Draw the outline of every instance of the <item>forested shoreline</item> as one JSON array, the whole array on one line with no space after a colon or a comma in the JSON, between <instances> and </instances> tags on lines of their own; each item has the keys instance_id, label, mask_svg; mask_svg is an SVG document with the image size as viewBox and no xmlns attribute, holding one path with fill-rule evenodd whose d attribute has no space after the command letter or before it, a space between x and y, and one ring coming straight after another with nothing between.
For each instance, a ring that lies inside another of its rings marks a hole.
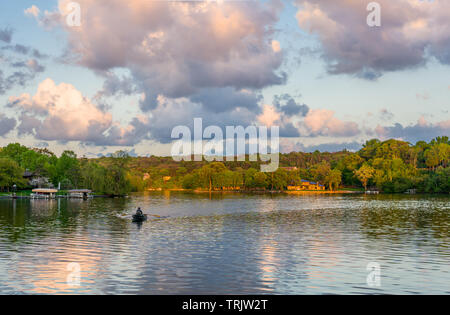
<instances>
[{"instance_id":1,"label":"forested shoreline","mask_svg":"<svg viewBox=\"0 0 450 315\"><path fill-rule=\"evenodd\" d=\"M263 173L259 171L262 162L237 161L233 162L213 162L175 161L170 157L130 157L125 151L119 151L108 157L90 159L77 156L73 151L65 151L58 157L47 149L28 148L15 142L0 149L0 190L11 191L15 185L18 190L30 188L30 183L23 175L27 173L35 177L38 186L51 186L63 189L83 188L90 189L99 194L112 195L124 195L129 193L154 189L194 189L211 191L232 190L255 191L273 190L284 191L289 186L299 185L303 179L324 184L327 190L350 189L376 189L388 193L402 193L412 188L420 193L450 193L450 142L447 136L436 138L429 142L420 141L413 145L404 141L394 140L382 141L375 139L366 142L358 152L341 151L332 153L316 151L312 153L294 152L280 155L280 168L274 173Z\"/></svg>"}]
</instances>

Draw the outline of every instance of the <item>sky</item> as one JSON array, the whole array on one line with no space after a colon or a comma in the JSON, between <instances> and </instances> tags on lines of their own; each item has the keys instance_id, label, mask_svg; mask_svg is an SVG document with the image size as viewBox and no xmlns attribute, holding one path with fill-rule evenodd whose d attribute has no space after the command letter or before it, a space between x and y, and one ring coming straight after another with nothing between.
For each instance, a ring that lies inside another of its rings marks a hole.
<instances>
[{"instance_id":1,"label":"sky","mask_svg":"<svg viewBox=\"0 0 450 315\"><path fill-rule=\"evenodd\" d=\"M176 1L110 0L78 0L80 23L77 23L77 6L68 0L24 1L1 1L0 11L0 145L16 142L35 147L46 147L58 154L68 149L89 157L104 155L122 149L141 156L170 154L172 129L178 125L192 126L194 118L202 117L204 126L280 125L281 151L315 151L357 150L368 139L401 139L412 143L450 134L450 1L379 0L380 26L370 26L367 22L369 1L359 0Z\"/></svg>"}]
</instances>

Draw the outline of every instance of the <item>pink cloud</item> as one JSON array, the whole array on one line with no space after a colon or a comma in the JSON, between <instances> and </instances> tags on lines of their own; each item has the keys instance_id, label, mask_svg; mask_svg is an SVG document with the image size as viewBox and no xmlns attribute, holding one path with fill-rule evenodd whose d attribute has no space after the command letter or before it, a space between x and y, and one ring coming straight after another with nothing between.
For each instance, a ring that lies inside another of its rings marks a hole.
<instances>
[{"instance_id":1,"label":"pink cloud","mask_svg":"<svg viewBox=\"0 0 450 315\"><path fill-rule=\"evenodd\" d=\"M118 68L128 68L138 86L146 95L141 104L142 109L149 110L156 108L158 95L173 98L188 97L202 89L234 87L237 91L246 88L260 88L285 82L285 75L276 73L282 62L283 55L280 44L273 39L275 26L282 6L281 1L257 2L225 2L221 4L213 2L191 2L123 0L78 0L82 10L81 27L67 27L64 17L69 13L67 5L72 0L59 0L60 25L67 31L69 40L68 59L101 73Z\"/></svg>"},{"instance_id":2,"label":"pink cloud","mask_svg":"<svg viewBox=\"0 0 450 315\"><path fill-rule=\"evenodd\" d=\"M349 121L342 121L335 117L335 112L330 110L322 109L311 109L308 113L304 119L304 124L312 137L318 135L336 137L349 137L357 135L361 132L360 131L357 123Z\"/></svg>"},{"instance_id":3,"label":"pink cloud","mask_svg":"<svg viewBox=\"0 0 450 315\"><path fill-rule=\"evenodd\" d=\"M19 134L30 134L41 140L50 140L91 142L97 144L126 145L141 139L135 133L136 128L147 123L141 119L136 119L128 126L123 128L113 120L111 114L100 109L95 105L71 84L63 83L57 84L49 78L40 83L35 95L23 94L17 97L13 96L9 98L9 106L21 110L20 124L18 128ZM133 136L137 136L135 140L131 140Z\"/></svg>"},{"instance_id":4,"label":"pink cloud","mask_svg":"<svg viewBox=\"0 0 450 315\"><path fill-rule=\"evenodd\" d=\"M446 0L423 1L411 0L381 0L375 1L381 5L381 27L369 27L365 21L369 13L366 7L369 1L353 0L338 1L332 0L297 0L298 9L297 18L299 26L303 29L317 35L321 42L324 50L323 57L327 63L329 72L337 74L341 73L354 74L367 79L375 79L385 72L393 71L422 66L427 62L430 55L444 64L450 64L450 56L448 52L450 47L450 2Z\"/></svg>"},{"instance_id":5,"label":"pink cloud","mask_svg":"<svg viewBox=\"0 0 450 315\"><path fill-rule=\"evenodd\" d=\"M268 105L264 105L263 112L259 117L258 115L258 121L262 124L268 127L270 127L274 125L279 120L281 116L276 110L273 106Z\"/></svg>"}]
</instances>

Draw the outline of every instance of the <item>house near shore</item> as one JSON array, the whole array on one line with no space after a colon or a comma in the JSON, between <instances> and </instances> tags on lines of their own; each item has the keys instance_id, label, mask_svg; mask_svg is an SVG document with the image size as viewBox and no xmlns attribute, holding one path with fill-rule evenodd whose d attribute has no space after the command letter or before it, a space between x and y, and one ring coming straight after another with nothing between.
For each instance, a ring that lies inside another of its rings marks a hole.
<instances>
[{"instance_id":1,"label":"house near shore","mask_svg":"<svg viewBox=\"0 0 450 315\"><path fill-rule=\"evenodd\" d=\"M296 171L299 169L296 167L279 167L282 169L288 171Z\"/></svg>"},{"instance_id":2,"label":"house near shore","mask_svg":"<svg viewBox=\"0 0 450 315\"><path fill-rule=\"evenodd\" d=\"M41 176L37 173L31 172L28 169L24 172L23 177L27 182L28 185L34 188L49 187L53 187L53 184L51 184L49 178Z\"/></svg>"},{"instance_id":3,"label":"house near shore","mask_svg":"<svg viewBox=\"0 0 450 315\"><path fill-rule=\"evenodd\" d=\"M216 187L212 189L215 191L237 191L241 190L241 187L239 186L236 187L232 186L225 186L221 187Z\"/></svg>"},{"instance_id":4,"label":"house near shore","mask_svg":"<svg viewBox=\"0 0 450 315\"><path fill-rule=\"evenodd\" d=\"M301 191L310 190L317 191L321 191L325 190L325 186L319 183L311 181L303 180L301 180L301 184L299 185L289 185L287 186L287 190L292 191Z\"/></svg>"}]
</instances>

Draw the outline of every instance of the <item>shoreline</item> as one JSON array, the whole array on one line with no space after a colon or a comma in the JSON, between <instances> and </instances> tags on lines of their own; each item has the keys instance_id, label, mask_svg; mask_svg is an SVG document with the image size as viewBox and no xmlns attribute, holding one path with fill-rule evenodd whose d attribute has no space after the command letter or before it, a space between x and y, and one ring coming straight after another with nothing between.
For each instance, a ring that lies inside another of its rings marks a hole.
<instances>
[{"instance_id":1,"label":"shoreline","mask_svg":"<svg viewBox=\"0 0 450 315\"><path fill-rule=\"evenodd\" d=\"M389 193L379 192L379 194L375 194L365 193L365 191L355 190L341 190L331 191L327 190L323 191L313 191L309 190L299 191L292 191L284 190L285 191L276 190L273 191L269 190L212 190L186 189L179 188L175 189L148 189L143 192L162 192L166 191L181 192L186 192L199 194L212 193L224 193L247 194L282 194L305 195L325 195L330 194L334 195L341 194L354 194L377 195L393 195L391 194L400 195L447 195L440 193L424 193L409 194L405 192L401 193ZM133 193L139 193L138 191Z\"/></svg>"},{"instance_id":2,"label":"shoreline","mask_svg":"<svg viewBox=\"0 0 450 315\"><path fill-rule=\"evenodd\" d=\"M313 194L345 194L364 193L364 191L352 190L335 190L337 191L321 190L316 191L314 190L300 190L296 191L290 190L214 190L210 191L208 190L194 189L172 188L167 189L159 188L154 189L148 189L143 192L155 192L172 191L176 192L178 191L182 192L205 193L279 193L296 194L300 193Z\"/></svg>"},{"instance_id":3,"label":"shoreline","mask_svg":"<svg viewBox=\"0 0 450 315\"><path fill-rule=\"evenodd\" d=\"M365 193L364 191L350 190L322 191L287 191L273 190L275 191L267 190L227 190L223 191L215 190L211 191L207 190L187 189L177 188L179 189L149 189L139 192L132 192L131 194L147 193L154 192L184 192L198 194L212 194L210 193L219 194L270 194L303 195L337 195L348 194L379 195L433 195L448 195L444 193L418 193L414 194L402 193L385 193L381 192L378 194ZM6 195L0 196L0 200L31 200L31 196L17 196L15 197ZM94 195L87 199L107 198L126 198L131 195L123 196ZM50 199L83 199L81 198L72 198L60 195ZM48 200L44 198L36 200Z\"/></svg>"}]
</instances>

